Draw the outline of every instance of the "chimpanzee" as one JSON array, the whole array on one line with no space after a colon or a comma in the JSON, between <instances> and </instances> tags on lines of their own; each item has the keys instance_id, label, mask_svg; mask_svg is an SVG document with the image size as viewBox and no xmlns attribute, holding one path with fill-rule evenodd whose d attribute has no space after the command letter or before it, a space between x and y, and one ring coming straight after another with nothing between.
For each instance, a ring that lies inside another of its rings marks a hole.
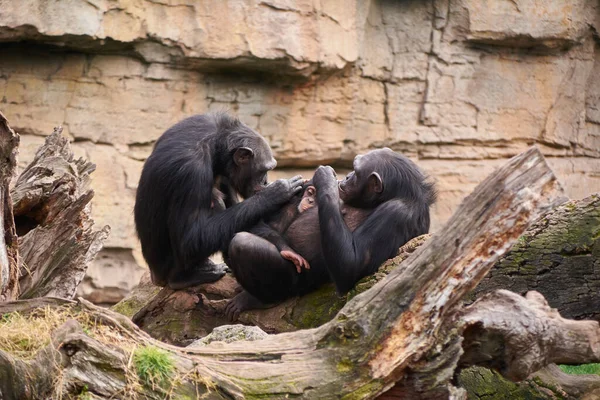
<instances>
[{"instance_id":1,"label":"chimpanzee","mask_svg":"<svg viewBox=\"0 0 600 400\"><path fill-rule=\"evenodd\" d=\"M270 148L262 136L238 120L224 113L191 116L172 126L160 137L143 168L137 192L134 213L136 227L141 243L143 255L150 268L152 279L155 284L177 289L217 280L225 274L227 267L223 264L215 264L207 258L218 250L225 250L236 232L249 229L266 216L275 212L302 189L303 180L300 175L288 180L279 180L267 186L267 172L277 165ZM238 204L237 193L246 199Z\"/></svg>"},{"instance_id":2,"label":"chimpanzee","mask_svg":"<svg viewBox=\"0 0 600 400\"><path fill-rule=\"evenodd\" d=\"M317 192L317 206L298 216L286 231L285 237L289 245L310 263L311 268L299 274L292 269L287 261L283 260L272 244L250 233L242 232L235 236L229 247L229 265L244 290L228 303L226 311L230 319L237 319L240 312L248 309L266 307L285 298L310 292L326 282L333 281L339 294L347 293L363 277L375 272L382 262L396 255L398 249L410 239L428 232L430 223L429 207L435 202L436 194L434 186L413 162L387 148L372 151L354 159L354 170L340 183L331 167L320 166L312 179Z\"/></svg>"},{"instance_id":3,"label":"chimpanzee","mask_svg":"<svg viewBox=\"0 0 600 400\"><path fill-rule=\"evenodd\" d=\"M298 215L308 210L316 205L316 190L310 181L304 184L301 196L297 195L277 213L266 218L250 230L251 233L265 239L274 245L278 249L281 256L294 264L298 273L302 272L302 268L310 269L309 263L293 249L289 245L284 236L292 222L296 219Z\"/></svg>"}]
</instances>

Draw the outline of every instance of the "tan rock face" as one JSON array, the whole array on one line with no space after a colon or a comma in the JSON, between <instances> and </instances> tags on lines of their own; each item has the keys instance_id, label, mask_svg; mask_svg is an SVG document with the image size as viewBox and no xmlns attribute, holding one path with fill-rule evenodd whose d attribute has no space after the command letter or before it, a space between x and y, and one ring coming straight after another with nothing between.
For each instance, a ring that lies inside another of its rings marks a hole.
<instances>
[{"instance_id":1,"label":"tan rock face","mask_svg":"<svg viewBox=\"0 0 600 400\"><path fill-rule=\"evenodd\" d=\"M440 196L434 207L432 229L438 229L475 185L510 157L537 143L574 199L600 191L600 45L594 35L600 25L600 7L595 0L525 0L485 2L470 0L403 1L379 0L326 1L298 0L229 1L69 0L51 4L43 0L0 1L0 108L22 137L20 164L27 163L44 136L60 123L74 141L74 149L97 164L93 218L113 228L105 250L89 273L81 293L99 302L112 302L134 285L143 269L132 216L135 191L143 163L162 131L190 114L226 109L263 134L271 144L281 168L272 177L290 176L299 171L309 177L317 165L331 163L343 174L355 155L385 145L412 158L437 180Z\"/></svg>"}]
</instances>

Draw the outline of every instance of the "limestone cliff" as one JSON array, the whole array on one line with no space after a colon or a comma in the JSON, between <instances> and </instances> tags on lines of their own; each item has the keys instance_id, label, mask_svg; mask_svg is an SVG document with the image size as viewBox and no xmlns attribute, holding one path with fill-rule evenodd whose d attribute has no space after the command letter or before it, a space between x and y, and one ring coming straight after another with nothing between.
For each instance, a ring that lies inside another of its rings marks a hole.
<instances>
[{"instance_id":1,"label":"limestone cliff","mask_svg":"<svg viewBox=\"0 0 600 400\"><path fill-rule=\"evenodd\" d=\"M99 165L92 185L97 192L92 211L98 223L111 225L112 232L83 289L94 301L115 301L136 282L143 270L132 218L133 199L140 170L156 139L170 125L190 114L227 108L267 137L282 168L272 178L291 175L299 169L307 176L318 164L331 163L343 171L355 154L386 145L407 155L437 179L440 195L434 210L434 229L444 222L466 194L484 177L511 156L537 142L573 199L600 191L600 8L598 0L205 0L0 0L0 108L22 138L20 162L25 164L46 135L59 123L73 140L75 150ZM94 286L114 289L97 291Z\"/></svg>"}]
</instances>

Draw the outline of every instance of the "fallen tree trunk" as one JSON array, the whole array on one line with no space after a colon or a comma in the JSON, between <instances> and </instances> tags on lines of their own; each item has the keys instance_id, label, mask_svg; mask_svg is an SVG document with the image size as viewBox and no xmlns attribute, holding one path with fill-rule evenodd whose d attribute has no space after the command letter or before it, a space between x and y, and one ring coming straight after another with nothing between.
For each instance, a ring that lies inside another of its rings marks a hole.
<instances>
[{"instance_id":1,"label":"fallen tree trunk","mask_svg":"<svg viewBox=\"0 0 600 400\"><path fill-rule=\"evenodd\" d=\"M581 319L600 319L600 298L597 294L600 290L600 196L593 195L581 200L572 200L549 211L537 220L496 263L490 272L466 299L471 302L485 293L499 289L508 289L521 295L533 289L543 294L553 308L557 309L568 318ZM174 291L153 286L149 279L142 280L130 295L113 308L118 311L133 318L134 322L155 338L172 344L185 345L208 334L216 327L230 323L223 313L224 305L241 289L233 277L228 276L214 284L202 285L182 291ZM316 327L332 319L348 300L372 286L401 264L412 253L431 236L425 235L411 241L400 249L399 256L384 263L377 273L364 279L346 296L337 296L333 285L326 285L317 291L302 297L293 298L273 308L243 313L239 319L239 323L258 326L267 333L278 333Z\"/></svg>"},{"instance_id":2,"label":"fallen tree trunk","mask_svg":"<svg viewBox=\"0 0 600 400\"><path fill-rule=\"evenodd\" d=\"M471 365L485 365L495 367L507 377L521 379L547 361L597 361L600 357L598 322L565 320L550 308L539 293L531 292L524 298L507 291L498 291L490 294L454 316L440 332L451 330L447 340L438 340L438 345L447 341L453 344L428 353L428 357L413 361L411 369L400 383L379 398L386 399L448 398L451 391L455 398L464 398L464 391L439 384L439 377L445 375L449 381L454 371L458 376L457 383L467 388L469 393L492 399L502 399L518 397L544 399L578 399L600 387L600 376L568 376L552 364L538 371L522 384L512 384L499 375ZM49 396L83 394L102 398L117 397L158 399L166 397L221 398L220 388L201 374L206 365L197 363L208 357L195 350L175 348L153 340L124 317L82 300L78 303L63 300L35 299L2 304L0 310L4 321L15 310L24 316L42 308L69 309L70 315L90 315L85 320L94 322L86 326L74 320L69 320L53 332L51 342L38 353L32 361L23 361L0 350L0 375L9 378L0 380L0 389L7 399L43 398ZM171 359L170 382L157 383L154 387L141 376L135 359L138 349L162 348ZM113 336L108 339L96 331L99 325L108 327ZM210 355L211 360L223 348L223 343L217 343ZM273 374L277 374L278 365L265 356L264 362L273 365ZM533 329L525 329L528 321L535 321ZM431 391L431 384L436 382L439 390ZM496 346L500 342L507 343L506 347ZM225 358L234 358L235 354L224 355ZM360 398L367 393L361 393L355 398ZM273 398L284 397L274 393ZM464 337L461 350L460 337Z\"/></svg>"},{"instance_id":3,"label":"fallen tree trunk","mask_svg":"<svg viewBox=\"0 0 600 400\"><path fill-rule=\"evenodd\" d=\"M513 382L506 379L496 371L481 367L475 366L464 369L458 373L456 381L459 386L467 391L470 399L502 400L511 399L561 400L595 400L599 397L591 397L600 387L600 375L570 375L562 371L555 364L551 364L536 372L523 381Z\"/></svg>"},{"instance_id":4,"label":"fallen tree trunk","mask_svg":"<svg viewBox=\"0 0 600 400\"><path fill-rule=\"evenodd\" d=\"M485 293L499 289L506 289L523 294L530 290L540 291L548 301L551 307L556 308L567 318L600 320L600 242L600 195L596 194L583 199L570 201L546 214L532 225L505 256L501 258L477 287L472 298L478 297Z\"/></svg>"},{"instance_id":5,"label":"fallen tree trunk","mask_svg":"<svg viewBox=\"0 0 600 400\"><path fill-rule=\"evenodd\" d=\"M471 302L485 293L499 289L507 289L520 294L535 290L543 294L552 307L556 308L568 318L581 319L600 319L600 298L597 294L600 290L600 195L593 195L581 200L572 200L549 211L539 218L499 260L490 272L466 299ZM144 280L131 294L113 308L133 318L134 322L155 338L174 344L185 345L211 332L215 327L230 324L223 312L225 305L241 288L231 275L214 284L202 285L182 291L174 291L153 286L149 279ZM246 312L240 316L238 323L258 326L267 333L278 333L316 327L332 319L348 300L367 289L400 265L403 260L430 236L424 235L406 244L400 251L399 256L385 263L376 274L363 279L352 292L345 296L337 296L333 285L326 285L319 290L303 297L293 298L271 309Z\"/></svg>"},{"instance_id":6,"label":"fallen tree trunk","mask_svg":"<svg viewBox=\"0 0 600 400\"><path fill-rule=\"evenodd\" d=\"M194 391L207 397L258 398L282 398L290 396L309 398L373 398L397 384L394 390L405 398L464 398L464 392L452 387L451 383L461 352L460 300L477 285L500 256L507 251L533 220L562 200L559 185L538 150L533 149L518 156L479 185L473 194L468 197L445 227L405 260L402 265L368 290L352 298L332 320L318 328L271 336L257 342L213 343L198 349L181 349L158 342L141 331L123 316L83 303L101 323L108 324L137 345L152 345L170 352L178 378L170 393ZM73 328L61 340L60 351L68 360L62 364L63 384L68 388L87 386L96 396L118 395L127 381L127 353L114 346L98 344ZM578 340L567 344L580 347L569 349L568 354L585 354L585 360L597 359L596 345ZM583 324L588 330L590 322L574 322L563 326L577 334ZM495 312L488 309L488 313L480 313L481 324L488 327L489 313ZM1 367L13 374L14 359ZM540 340L539 330L533 330L528 340ZM468 326L478 325L474 310ZM147 389L132 387L139 395ZM544 361L537 363L528 361L528 365L541 365Z\"/></svg>"},{"instance_id":7,"label":"fallen tree trunk","mask_svg":"<svg viewBox=\"0 0 600 400\"><path fill-rule=\"evenodd\" d=\"M179 291L153 286L148 274L137 287L124 299L112 308L129 317L140 327L155 338L168 343L184 346L209 334L216 327L232 323L226 317L224 311L227 302L242 290L231 274L214 283L205 284ZM424 235L412 240L401 248L397 257L388 261L381 266L376 274L362 279L352 291L343 296L338 296L333 284L325 285L318 290L301 297L294 297L272 308L242 313L237 322L244 324L257 326L267 333L279 333L317 327L331 320L341 309L347 301L370 288L396 268L417 248L431 236Z\"/></svg>"}]
</instances>

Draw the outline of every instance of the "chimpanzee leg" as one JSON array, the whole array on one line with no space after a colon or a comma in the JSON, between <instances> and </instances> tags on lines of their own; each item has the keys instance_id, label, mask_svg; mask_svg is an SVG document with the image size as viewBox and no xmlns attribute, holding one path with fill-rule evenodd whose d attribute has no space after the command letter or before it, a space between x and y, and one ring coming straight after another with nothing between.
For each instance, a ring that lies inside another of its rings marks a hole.
<instances>
[{"instance_id":1,"label":"chimpanzee leg","mask_svg":"<svg viewBox=\"0 0 600 400\"><path fill-rule=\"evenodd\" d=\"M170 289L177 290L205 283L215 282L224 276L228 269L225 263L216 264L209 259L208 259L193 269L172 268L169 275L168 284Z\"/></svg>"},{"instance_id":2,"label":"chimpanzee leg","mask_svg":"<svg viewBox=\"0 0 600 400\"><path fill-rule=\"evenodd\" d=\"M264 309L273 307L279 303L267 303L263 302L249 293L245 289L230 300L225 309L225 314L231 322L235 322L238 318L241 313L248 310Z\"/></svg>"},{"instance_id":3,"label":"chimpanzee leg","mask_svg":"<svg viewBox=\"0 0 600 400\"><path fill-rule=\"evenodd\" d=\"M239 283L245 290L228 303L226 313L232 318L244 310L267 307L271 304L281 301L289 297L291 293L295 293L299 280L299 276L293 263L281 257L279 251L273 244L262 238L246 232L242 232L235 235L229 247L228 256L229 265Z\"/></svg>"}]
</instances>

